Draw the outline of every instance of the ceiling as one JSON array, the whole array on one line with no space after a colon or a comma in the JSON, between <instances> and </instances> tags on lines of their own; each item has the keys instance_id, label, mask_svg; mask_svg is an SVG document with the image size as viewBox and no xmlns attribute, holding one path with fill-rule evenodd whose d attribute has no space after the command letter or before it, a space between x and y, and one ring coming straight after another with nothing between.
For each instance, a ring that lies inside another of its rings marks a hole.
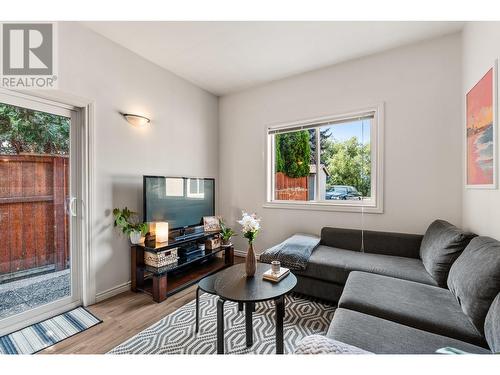
<instances>
[{"instance_id":1,"label":"ceiling","mask_svg":"<svg viewBox=\"0 0 500 375\"><path fill-rule=\"evenodd\" d=\"M224 95L272 81L407 44L460 31L463 26L463 22L391 22L375 21L343 22L339 21L323 22L190 22L82 22L89 28L156 64L217 95Z\"/></svg>"}]
</instances>

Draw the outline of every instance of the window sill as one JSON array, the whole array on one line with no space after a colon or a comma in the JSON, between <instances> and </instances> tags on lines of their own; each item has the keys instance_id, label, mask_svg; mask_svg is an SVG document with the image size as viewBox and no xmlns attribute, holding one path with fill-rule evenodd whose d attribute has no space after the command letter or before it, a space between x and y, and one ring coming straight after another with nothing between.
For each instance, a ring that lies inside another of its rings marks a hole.
<instances>
[{"instance_id":1,"label":"window sill","mask_svg":"<svg viewBox=\"0 0 500 375\"><path fill-rule=\"evenodd\" d=\"M267 202L262 206L263 208L278 209L289 209L304 210L319 211L342 212L361 212L373 214L380 214L384 213L383 208L372 205L368 205L362 206L358 204L339 204L323 202L310 202L306 203L289 201L291 202L280 202L274 201L272 202Z\"/></svg>"}]
</instances>

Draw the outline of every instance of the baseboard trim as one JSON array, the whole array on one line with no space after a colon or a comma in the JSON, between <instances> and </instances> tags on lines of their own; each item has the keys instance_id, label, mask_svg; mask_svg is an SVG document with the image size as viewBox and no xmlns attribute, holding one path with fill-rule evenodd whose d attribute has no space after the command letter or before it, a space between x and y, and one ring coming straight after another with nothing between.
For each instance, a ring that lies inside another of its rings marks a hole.
<instances>
[{"instance_id":1,"label":"baseboard trim","mask_svg":"<svg viewBox=\"0 0 500 375\"><path fill-rule=\"evenodd\" d=\"M244 257L246 256L246 252L245 251L237 250L235 248L234 253L234 255L240 257Z\"/></svg>"},{"instance_id":2,"label":"baseboard trim","mask_svg":"<svg viewBox=\"0 0 500 375\"><path fill-rule=\"evenodd\" d=\"M96 294L96 303L98 303L110 298L121 293L125 292L130 290L131 283L129 280L128 282L121 284L102 292Z\"/></svg>"},{"instance_id":3,"label":"baseboard trim","mask_svg":"<svg viewBox=\"0 0 500 375\"><path fill-rule=\"evenodd\" d=\"M96 294L95 302L98 303L110 298L121 293L125 292L130 290L131 283L129 280L128 282L121 284L102 292ZM237 256L242 257L246 257L246 251L236 250L234 250L234 255ZM261 255L256 255L257 260L259 260L260 256Z\"/></svg>"},{"instance_id":4,"label":"baseboard trim","mask_svg":"<svg viewBox=\"0 0 500 375\"><path fill-rule=\"evenodd\" d=\"M238 250L235 249L234 252L234 254L235 256L244 257L242 258L246 257L247 253L246 251ZM260 254L257 254L256 257L258 261L260 258Z\"/></svg>"}]
</instances>

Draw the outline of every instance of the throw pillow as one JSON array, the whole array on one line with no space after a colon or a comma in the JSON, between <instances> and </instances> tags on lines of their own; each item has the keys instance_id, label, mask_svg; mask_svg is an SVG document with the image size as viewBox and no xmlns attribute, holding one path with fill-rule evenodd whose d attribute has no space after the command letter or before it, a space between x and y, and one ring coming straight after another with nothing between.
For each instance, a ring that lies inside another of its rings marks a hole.
<instances>
[{"instance_id":1,"label":"throw pillow","mask_svg":"<svg viewBox=\"0 0 500 375\"><path fill-rule=\"evenodd\" d=\"M453 225L443 220L436 220L428 228L422 240L420 251L420 256L426 270L436 281L439 286L446 287L446 283L449 271L453 263L459 256L475 235L469 232L465 232Z\"/></svg>"},{"instance_id":2,"label":"throw pillow","mask_svg":"<svg viewBox=\"0 0 500 375\"><path fill-rule=\"evenodd\" d=\"M487 314L484 327L486 340L490 348L493 353L500 353L500 292L494 300L489 309Z\"/></svg>"},{"instance_id":3,"label":"throw pillow","mask_svg":"<svg viewBox=\"0 0 500 375\"><path fill-rule=\"evenodd\" d=\"M447 283L450 291L453 293L460 304L463 311L470 319L479 332L484 332L484 324L487 313L494 299L500 291L500 242L492 238L479 236L473 239L460 256L451 267Z\"/></svg>"}]
</instances>

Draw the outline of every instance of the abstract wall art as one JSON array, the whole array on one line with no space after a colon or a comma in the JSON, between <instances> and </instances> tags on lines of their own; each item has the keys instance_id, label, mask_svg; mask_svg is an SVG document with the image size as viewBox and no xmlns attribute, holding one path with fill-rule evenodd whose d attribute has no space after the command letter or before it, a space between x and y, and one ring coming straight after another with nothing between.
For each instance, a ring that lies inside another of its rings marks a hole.
<instances>
[{"instance_id":1,"label":"abstract wall art","mask_svg":"<svg viewBox=\"0 0 500 375\"><path fill-rule=\"evenodd\" d=\"M466 95L466 186L470 188L496 188L496 74L496 63L474 86Z\"/></svg>"}]
</instances>

